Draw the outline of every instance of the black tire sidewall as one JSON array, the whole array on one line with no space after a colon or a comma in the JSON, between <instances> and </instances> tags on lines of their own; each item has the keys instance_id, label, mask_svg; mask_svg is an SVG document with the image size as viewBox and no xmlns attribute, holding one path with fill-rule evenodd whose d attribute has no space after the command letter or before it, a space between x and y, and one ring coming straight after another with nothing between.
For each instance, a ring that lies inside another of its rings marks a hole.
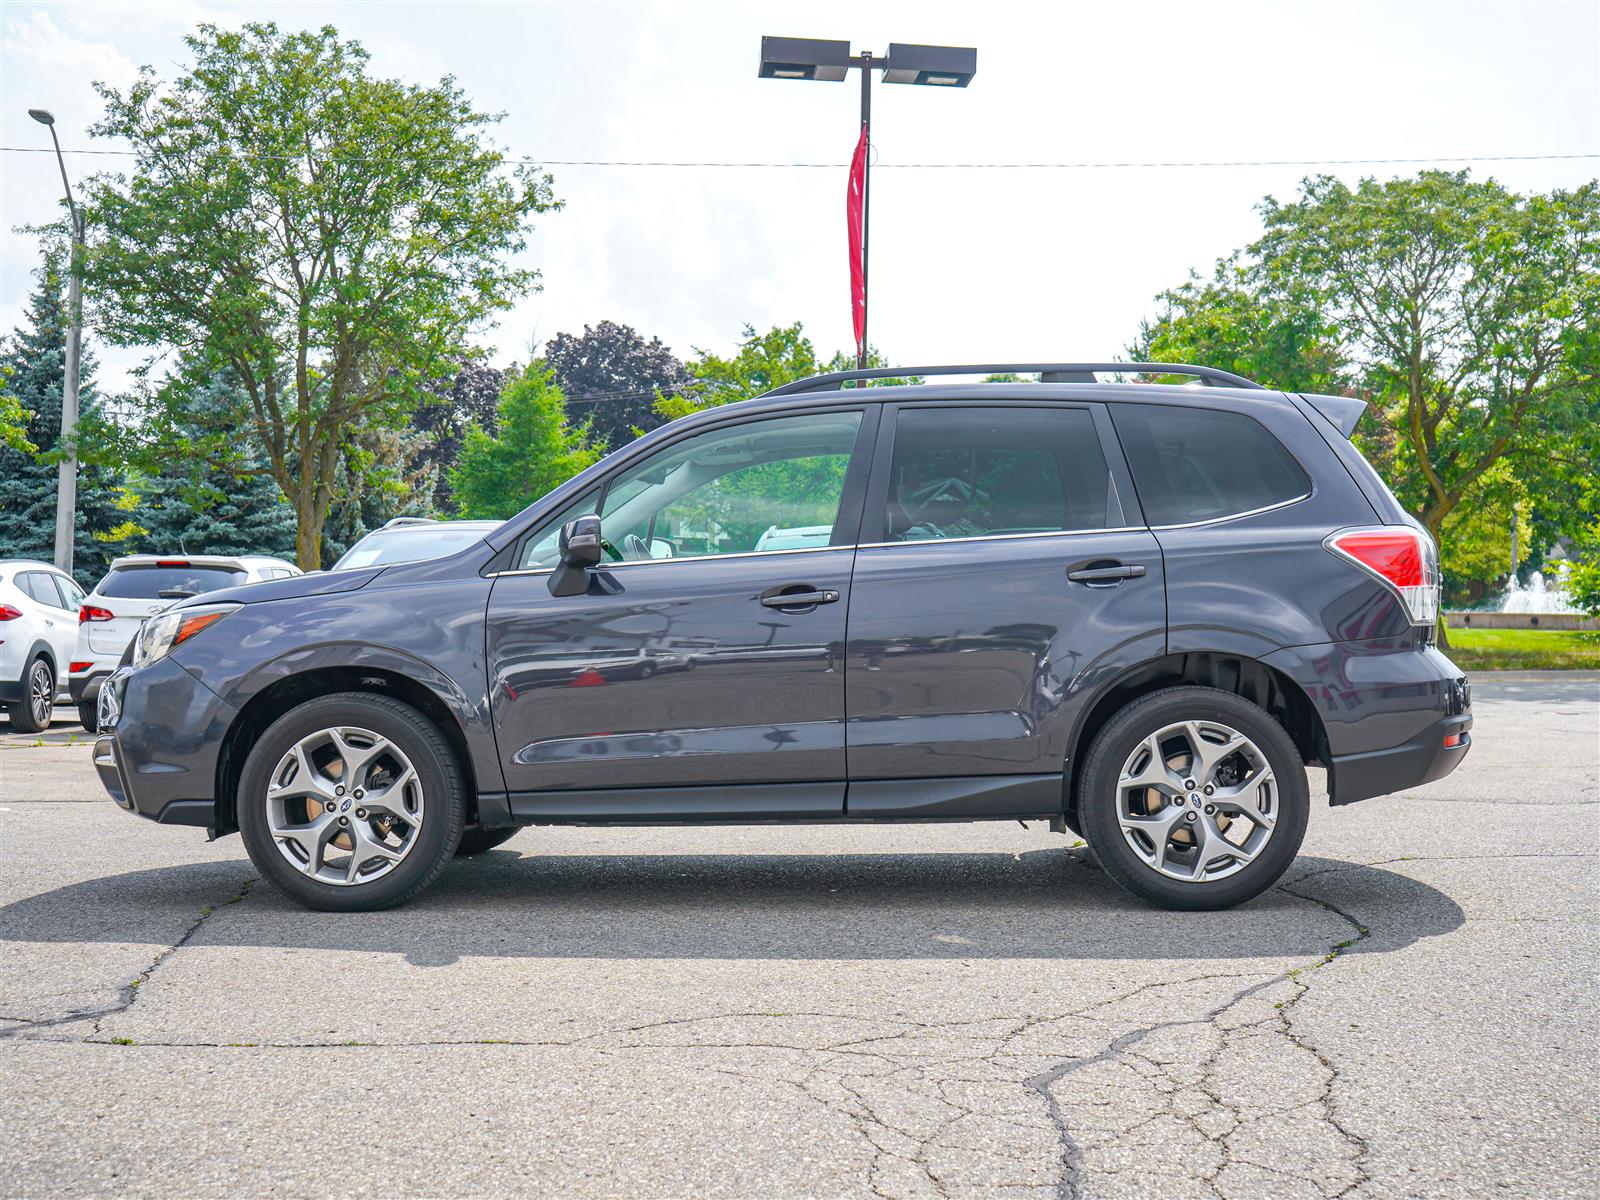
<instances>
[{"instance_id":1,"label":"black tire sidewall","mask_svg":"<svg viewBox=\"0 0 1600 1200\"><path fill-rule=\"evenodd\" d=\"M241 835L253 864L276 888L305 906L328 911L370 911L402 904L424 889L453 857L462 833L466 799L461 770L447 741L432 722L414 709L391 698L363 693L343 693L311 700L287 712L270 726L254 744L241 772L237 797L237 816ZM410 761L422 785L426 808L417 843L397 867L372 882L342 886L311 880L283 859L267 827L265 795L268 777L284 753L303 737L333 726L353 726L371 730L395 743Z\"/></svg>"},{"instance_id":2,"label":"black tire sidewall","mask_svg":"<svg viewBox=\"0 0 1600 1200\"><path fill-rule=\"evenodd\" d=\"M1255 897L1275 883L1296 857L1305 834L1309 813L1309 790L1301 755L1283 727L1266 710L1233 693L1202 687L1177 687L1155 692L1133 702L1115 715L1096 735L1082 770L1078 813L1083 834L1108 876L1131 893L1167 908L1197 910L1225 909ZM1278 816L1272 835L1259 857L1236 873L1214 881L1189 883L1164 877L1146 865L1125 842L1116 818L1117 784L1121 768L1140 740L1163 726L1187 719L1219 721L1247 735L1267 756L1277 783Z\"/></svg>"}]
</instances>

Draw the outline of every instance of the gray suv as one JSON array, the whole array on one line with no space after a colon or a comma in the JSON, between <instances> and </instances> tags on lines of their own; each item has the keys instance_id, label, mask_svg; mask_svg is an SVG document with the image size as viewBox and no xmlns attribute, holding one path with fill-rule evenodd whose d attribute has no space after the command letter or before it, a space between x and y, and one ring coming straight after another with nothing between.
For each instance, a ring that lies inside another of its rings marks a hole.
<instances>
[{"instance_id":1,"label":"gray suv","mask_svg":"<svg viewBox=\"0 0 1600 1200\"><path fill-rule=\"evenodd\" d=\"M102 694L95 765L117 804L158 822L240 833L260 872L310 908L366 911L415 897L455 856L485 851L527 825L1035 820L1083 836L1108 874L1135 894L1169 908L1212 909L1240 903L1273 884L1299 851L1310 807L1305 764L1321 764L1335 806L1419 785L1453 771L1471 745L1468 681L1436 647L1437 551L1348 440L1362 402L1273 391L1223 371L1169 364L1027 364L851 371L817 377L670 423L608 457L463 549L440 559L265 582L193 598L150 620ZM1038 373L1039 381L861 386L875 378L1004 372ZM1196 385L1102 382L1109 373L1193 377Z\"/></svg>"}]
</instances>

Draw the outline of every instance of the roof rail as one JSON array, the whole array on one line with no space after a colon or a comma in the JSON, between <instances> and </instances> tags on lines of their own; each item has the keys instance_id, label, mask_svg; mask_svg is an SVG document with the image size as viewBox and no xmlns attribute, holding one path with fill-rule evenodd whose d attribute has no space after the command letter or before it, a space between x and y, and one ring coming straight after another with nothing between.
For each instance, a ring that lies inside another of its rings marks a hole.
<instances>
[{"instance_id":1,"label":"roof rail","mask_svg":"<svg viewBox=\"0 0 1600 1200\"><path fill-rule=\"evenodd\" d=\"M385 529L398 528L421 525L429 525L438 523L436 519L417 516L398 516L389 520L380 528Z\"/></svg>"},{"instance_id":2,"label":"roof rail","mask_svg":"<svg viewBox=\"0 0 1600 1200\"><path fill-rule=\"evenodd\" d=\"M1094 383L1096 372L1189 375L1215 386L1262 390L1262 385L1242 376L1213 368L1188 364L1103 362L1099 363L1052 363L920 366L857 369L822 374L784 384L763 394L773 396L832 390L847 381L916 376L967 374L1039 373L1045 383Z\"/></svg>"}]
</instances>

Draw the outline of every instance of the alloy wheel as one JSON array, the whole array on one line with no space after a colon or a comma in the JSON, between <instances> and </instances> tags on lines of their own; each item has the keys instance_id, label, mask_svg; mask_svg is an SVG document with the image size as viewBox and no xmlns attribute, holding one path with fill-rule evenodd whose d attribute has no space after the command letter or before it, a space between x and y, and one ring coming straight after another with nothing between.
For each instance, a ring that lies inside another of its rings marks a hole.
<instances>
[{"instance_id":1,"label":"alloy wheel","mask_svg":"<svg viewBox=\"0 0 1600 1200\"><path fill-rule=\"evenodd\" d=\"M425 798L419 776L405 753L393 741L364 728L342 726L323 729L300 739L280 758L269 779L265 798L268 830L281 855L299 872L320 882L346 886L367 883L390 873L415 847L425 814Z\"/></svg>"},{"instance_id":2,"label":"alloy wheel","mask_svg":"<svg viewBox=\"0 0 1600 1200\"><path fill-rule=\"evenodd\" d=\"M36 725L47 728L53 715L54 699L54 680L48 666L43 661L35 664L29 679L29 702L31 714Z\"/></svg>"},{"instance_id":3,"label":"alloy wheel","mask_svg":"<svg viewBox=\"0 0 1600 1200\"><path fill-rule=\"evenodd\" d=\"M1186 882L1212 881L1234 874L1256 859L1270 840L1277 820L1277 783L1266 755L1249 737L1218 721L1189 720L1167 725L1144 738L1127 757L1119 776L1116 815L1123 838L1145 865L1166 877Z\"/></svg>"}]
</instances>

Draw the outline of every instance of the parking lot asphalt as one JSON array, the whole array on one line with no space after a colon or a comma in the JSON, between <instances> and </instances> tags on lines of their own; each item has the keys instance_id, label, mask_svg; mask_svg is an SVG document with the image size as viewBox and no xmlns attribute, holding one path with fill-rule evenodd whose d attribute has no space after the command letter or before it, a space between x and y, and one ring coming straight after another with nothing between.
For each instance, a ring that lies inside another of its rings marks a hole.
<instances>
[{"instance_id":1,"label":"parking lot asphalt","mask_svg":"<svg viewBox=\"0 0 1600 1200\"><path fill-rule=\"evenodd\" d=\"M1278 888L1230 913L1170 913L1142 906L1115 888L1072 840L1014 824L523 831L502 850L453 864L421 900L395 913L308 914L259 882L239 842L131 819L103 798L81 729L63 722L42 739L0 735L0 1193L21 1196L477 1196L1592 1197L1600 1183L1596 988L1600 773L1600 675L1475 676L1475 748L1455 776L1409 793L1331 810L1317 798L1303 855Z\"/></svg>"}]
</instances>

